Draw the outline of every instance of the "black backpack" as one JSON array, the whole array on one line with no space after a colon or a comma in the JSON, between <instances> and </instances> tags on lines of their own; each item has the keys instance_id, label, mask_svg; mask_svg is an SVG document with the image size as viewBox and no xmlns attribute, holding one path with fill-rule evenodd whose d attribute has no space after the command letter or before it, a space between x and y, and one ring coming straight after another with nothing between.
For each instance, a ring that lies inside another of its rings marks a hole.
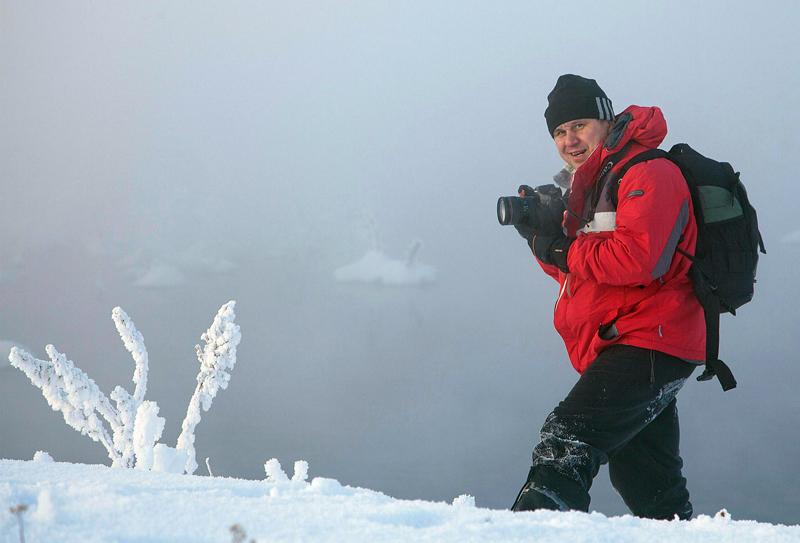
<instances>
[{"instance_id":1,"label":"black backpack","mask_svg":"<svg viewBox=\"0 0 800 543\"><path fill-rule=\"evenodd\" d=\"M725 391L736 387L736 381L727 365L719 359L719 336L720 314L728 312L734 315L737 309L753 298L759 250L766 255L762 237L758 229L756 211L749 202L744 186L730 164L705 157L686 144L682 143L672 147L669 152L659 149L645 151L635 156L622 167L612 188L612 201L617 205L619 182L627 170L635 164L659 158L668 159L680 168L690 190L698 231L695 255L676 249L693 262L689 271L697 298L704 309L707 335L706 367L697 381L709 381L716 375Z\"/></svg>"}]
</instances>

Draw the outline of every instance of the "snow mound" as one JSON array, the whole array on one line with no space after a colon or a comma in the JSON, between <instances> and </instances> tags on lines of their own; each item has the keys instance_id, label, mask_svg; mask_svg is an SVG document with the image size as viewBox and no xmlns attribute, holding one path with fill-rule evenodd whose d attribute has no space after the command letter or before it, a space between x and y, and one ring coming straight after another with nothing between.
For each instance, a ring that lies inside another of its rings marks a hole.
<instances>
[{"instance_id":1,"label":"snow mound","mask_svg":"<svg viewBox=\"0 0 800 543\"><path fill-rule=\"evenodd\" d=\"M712 517L702 515L690 521L652 521L627 516L610 518L598 513L536 511L521 514L475 507L468 494L455 499L453 503L397 500L375 491L344 486L334 479L315 478L309 483L305 481L307 463L295 463L295 477L289 479L274 458L265 467L269 479L259 481L171 474L52 462L0 461L0 535L15 542L21 519L26 541L84 542L89 541L218 541L389 542L425 541L470 543L479 541L598 542L747 542L757 541L800 542L800 526L778 526L750 521L734 521L725 510Z\"/></svg>"},{"instance_id":2,"label":"snow mound","mask_svg":"<svg viewBox=\"0 0 800 543\"><path fill-rule=\"evenodd\" d=\"M422 245L420 241L415 240L409 248L405 260L396 260L388 258L383 252L377 249L373 249L367 252L362 259L357 262L338 268L335 272L336 281L348 283L369 283L393 286L418 286L423 284L436 282L436 270L429 266L419 263L416 257Z\"/></svg>"}]
</instances>

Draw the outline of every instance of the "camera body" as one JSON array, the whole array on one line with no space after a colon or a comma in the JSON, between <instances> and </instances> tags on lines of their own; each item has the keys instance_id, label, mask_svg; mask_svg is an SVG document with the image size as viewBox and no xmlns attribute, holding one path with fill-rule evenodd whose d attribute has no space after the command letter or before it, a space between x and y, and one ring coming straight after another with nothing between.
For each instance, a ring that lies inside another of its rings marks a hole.
<instances>
[{"instance_id":1,"label":"camera body","mask_svg":"<svg viewBox=\"0 0 800 543\"><path fill-rule=\"evenodd\" d=\"M526 194L526 190L520 187L520 196L499 197L497 204L497 213L499 224L504 225L530 224L535 227L539 227L550 218L543 215L546 213L553 216L563 215L565 208L561 189L555 185L550 184L539 186L533 189L532 194Z\"/></svg>"}]
</instances>

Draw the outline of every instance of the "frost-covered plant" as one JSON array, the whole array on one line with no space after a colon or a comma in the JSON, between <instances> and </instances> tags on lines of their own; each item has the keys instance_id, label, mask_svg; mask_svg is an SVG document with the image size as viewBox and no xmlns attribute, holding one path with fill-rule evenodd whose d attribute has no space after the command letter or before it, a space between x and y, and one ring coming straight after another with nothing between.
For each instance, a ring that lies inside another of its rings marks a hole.
<instances>
[{"instance_id":1,"label":"frost-covered plant","mask_svg":"<svg viewBox=\"0 0 800 543\"><path fill-rule=\"evenodd\" d=\"M182 425L182 431L177 442L177 449L186 451L188 455L186 466L186 473L194 473L198 465L195 459L194 437L194 429L201 419L201 406L204 411L208 410L219 389L227 388L230 377L229 371L236 363L236 348L241 339L239 327L233 322L235 317L233 310L235 302L229 302L220 309L211 326L201 337L206 343L202 350L198 344L195 348L202 368L197 378L198 384L188 406L187 413Z\"/></svg>"},{"instance_id":2,"label":"frost-covered plant","mask_svg":"<svg viewBox=\"0 0 800 543\"><path fill-rule=\"evenodd\" d=\"M112 311L112 318L127 350L131 353L135 363L133 378L135 386L133 396L118 385L111 394L115 407L91 379L51 345L45 347L50 361L39 360L17 347L12 348L9 357L11 364L23 371L42 392L53 410L61 411L67 424L96 441L102 443L107 450L113 467L133 468L149 470L193 473L196 469L194 442L194 430L200 419L199 407L208 410L219 388L226 388L230 377L228 371L235 365L236 349L241 337L233 309L236 303L232 300L221 308L208 331L200 337L206 341L205 348L196 347L201 364L197 388L191 400L182 431L175 449L156 442L160 439L165 423L164 419L157 416L159 409L155 402L145 401L148 367L148 357L143 338L125 312L119 306ZM108 430L101 419L107 422Z\"/></svg>"},{"instance_id":3,"label":"frost-covered plant","mask_svg":"<svg viewBox=\"0 0 800 543\"><path fill-rule=\"evenodd\" d=\"M275 483L286 483L290 481L286 473L282 468L281 464L276 458L272 458L265 463L264 467L268 482ZM294 474L290 480L294 483L305 483L308 478L308 463L303 460L294 462Z\"/></svg>"},{"instance_id":4,"label":"frost-covered plant","mask_svg":"<svg viewBox=\"0 0 800 543\"><path fill-rule=\"evenodd\" d=\"M267 476L267 480L271 482L278 483L288 482L289 478L282 468L281 464L276 458L272 458L265 463L265 472Z\"/></svg>"}]
</instances>

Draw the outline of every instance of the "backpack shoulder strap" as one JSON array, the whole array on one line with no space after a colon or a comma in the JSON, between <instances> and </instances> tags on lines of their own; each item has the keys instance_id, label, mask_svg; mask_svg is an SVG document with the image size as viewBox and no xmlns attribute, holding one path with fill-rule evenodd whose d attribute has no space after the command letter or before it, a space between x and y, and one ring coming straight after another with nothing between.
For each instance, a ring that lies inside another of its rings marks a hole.
<instances>
[{"instance_id":1,"label":"backpack shoulder strap","mask_svg":"<svg viewBox=\"0 0 800 543\"><path fill-rule=\"evenodd\" d=\"M720 314L714 311L710 311L704 308L706 327L706 362L705 369L700 376L696 377L697 381L709 381L716 375L724 391L731 390L737 386L737 382L728 366L723 361L719 359Z\"/></svg>"},{"instance_id":2,"label":"backpack shoulder strap","mask_svg":"<svg viewBox=\"0 0 800 543\"><path fill-rule=\"evenodd\" d=\"M617 175L620 179L629 168L637 164L659 158L665 158L669 160L674 161L672 157L668 152L658 148L657 148L644 151L636 155L624 164Z\"/></svg>"},{"instance_id":3,"label":"backpack shoulder strap","mask_svg":"<svg viewBox=\"0 0 800 543\"><path fill-rule=\"evenodd\" d=\"M675 162L672 156L668 152L657 148L644 151L634 156L624 164L617 174L612 186L610 194L612 202L616 208L618 204L618 192L621 181L626 172L633 166L640 163L660 158L664 158L669 160Z\"/></svg>"}]
</instances>

